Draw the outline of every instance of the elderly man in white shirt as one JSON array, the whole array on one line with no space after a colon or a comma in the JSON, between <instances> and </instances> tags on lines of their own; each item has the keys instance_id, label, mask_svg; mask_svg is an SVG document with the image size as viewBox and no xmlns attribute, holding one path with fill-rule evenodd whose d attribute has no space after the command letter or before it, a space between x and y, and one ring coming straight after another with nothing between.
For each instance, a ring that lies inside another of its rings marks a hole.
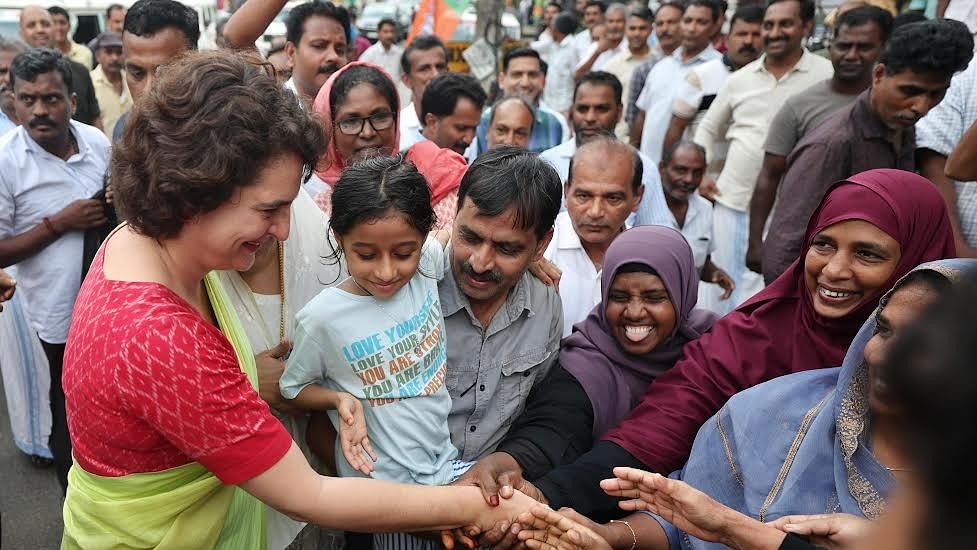
<instances>
[{"instance_id":1,"label":"elderly man in white shirt","mask_svg":"<svg viewBox=\"0 0 977 550\"><path fill-rule=\"evenodd\" d=\"M728 300L735 288L735 284L729 275L713 263L711 256L715 249L715 241L713 233L713 207L711 203L699 195L698 190L706 169L706 153L704 147L689 141L678 141L665 149L659 168L663 189L668 207L674 218L676 225L688 242L692 250L696 267L700 277L700 292L707 289L711 292L714 287L704 285L717 285L722 291L721 300Z\"/></svg>"},{"instance_id":2,"label":"elderly man in white shirt","mask_svg":"<svg viewBox=\"0 0 977 550\"><path fill-rule=\"evenodd\" d=\"M583 320L601 299L601 268L606 251L616 236L626 229L628 217L637 210L645 190L639 169L640 162L636 149L609 136L603 136L590 141L577 150L570 163L570 172L564 188L567 210L559 214L554 225L554 235L543 256L556 264L563 272L560 283L560 296L563 306L563 337L570 335L574 324Z\"/></svg>"},{"instance_id":3,"label":"elderly man in white shirt","mask_svg":"<svg viewBox=\"0 0 977 550\"><path fill-rule=\"evenodd\" d=\"M592 43L581 55L575 68L575 79L579 80L583 75L590 71L597 71L602 70L612 58L628 50L628 41L624 39L627 9L623 4L616 3L610 5L607 9L605 16L604 32L600 39Z\"/></svg>"},{"instance_id":4,"label":"elderly man in white shirt","mask_svg":"<svg viewBox=\"0 0 977 550\"><path fill-rule=\"evenodd\" d=\"M569 175L569 165L579 146L602 136L613 136L614 129L622 117L623 111L621 82L609 73L597 71L586 74L577 85L574 94L574 104L571 110L571 121L574 129L575 137L542 153L541 157L555 167L562 182L566 182ZM655 164L639 153L639 157L642 163L641 180L646 190L636 212L629 221L635 225L663 225L675 227L674 221L666 205Z\"/></svg>"},{"instance_id":5,"label":"elderly man in white shirt","mask_svg":"<svg viewBox=\"0 0 977 550\"><path fill-rule=\"evenodd\" d=\"M11 64L10 73L15 95L15 112L22 125L0 138L0 268L17 264L20 292L25 304L26 313L41 341L51 369L51 401L53 422L50 446L62 487L66 487L71 458L61 379L61 367L74 304L81 282L85 230L107 223L103 202L90 198L103 189L110 145L104 134L96 128L72 121L72 72L67 58L50 49L33 49L18 55Z\"/></svg>"}]
</instances>

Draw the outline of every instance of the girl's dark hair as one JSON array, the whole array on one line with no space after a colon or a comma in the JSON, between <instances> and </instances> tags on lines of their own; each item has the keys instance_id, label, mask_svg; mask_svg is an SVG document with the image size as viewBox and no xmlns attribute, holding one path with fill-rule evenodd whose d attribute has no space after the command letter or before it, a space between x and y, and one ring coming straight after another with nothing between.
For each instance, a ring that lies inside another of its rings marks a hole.
<instances>
[{"instance_id":1,"label":"girl's dark hair","mask_svg":"<svg viewBox=\"0 0 977 550\"><path fill-rule=\"evenodd\" d=\"M402 214L410 225L426 236L434 226L436 218L431 202L431 197L427 181L411 162L399 155L395 157L376 157L363 160L350 166L345 170L335 186L332 195L332 209L329 225L335 235L346 235L356 224L378 220L393 214Z\"/></svg>"},{"instance_id":2,"label":"girl's dark hair","mask_svg":"<svg viewBox=\"0 0 977 550\"><path fill-rule=\"evenodd\" d=\"M350 90L361 84L368 84L375 88L387 101L395 116L399 114L399 96L394 83L379 70L375 67L362 65L357 65L348 69L338 77L331 88L329 97L330 105L330 115L334 123L336 122L336 114L340 104L344 102Z\"/></svg>"}]
</instances>

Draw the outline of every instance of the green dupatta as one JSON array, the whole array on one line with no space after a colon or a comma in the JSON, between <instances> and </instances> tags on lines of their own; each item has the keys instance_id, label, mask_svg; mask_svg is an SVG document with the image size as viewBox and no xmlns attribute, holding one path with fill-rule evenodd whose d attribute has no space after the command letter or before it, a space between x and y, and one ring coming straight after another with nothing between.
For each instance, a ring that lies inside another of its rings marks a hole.
<instances>
[{"instance_id":1,"label":"green dupatta","mask_svg":"<svg viewBox=\"0 0 977 550\"><path fill-rule=\"evenodd\" d=\"M97 549L101 550L144 549L172 550L194 548L266 550L266 539L263 503L236 486L224 484L196 461L185 465L160 472L138 473L120 477L102 477L84 471L75 463L69 473L69 484L63 511L64 527L62 550ZM249 341L230 301L216 274L211 272L204 279L207 292L220 328L234 348L240 367L256 390L258 386L256 364Z\"/></svg>"}]
</instances>

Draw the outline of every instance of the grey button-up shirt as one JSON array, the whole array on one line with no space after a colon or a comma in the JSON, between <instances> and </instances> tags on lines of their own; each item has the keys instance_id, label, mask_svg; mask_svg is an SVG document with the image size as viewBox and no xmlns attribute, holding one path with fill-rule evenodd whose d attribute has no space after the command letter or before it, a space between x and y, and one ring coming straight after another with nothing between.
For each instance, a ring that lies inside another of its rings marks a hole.
<instances>
[{"instance_id":1,"label":"grey button-up shirt","mask_svg":"<svg viewBox=\"0 0 977 550\"><path fill-rule=\"evenodd\" d=\"M468 299L459 288L448 263L443 280L438 284L446 330L448 354L446 385L452 400L452 408L448 420L451 439L458 450L461 460L474 461L494 451L516 417L523 411L526 399L534 385L542 380L557 359L562 331L562 304L556 291L544 285L528 272L519 280L487 328L483 328L472 311Z\"/></svg>"}]
</instances>

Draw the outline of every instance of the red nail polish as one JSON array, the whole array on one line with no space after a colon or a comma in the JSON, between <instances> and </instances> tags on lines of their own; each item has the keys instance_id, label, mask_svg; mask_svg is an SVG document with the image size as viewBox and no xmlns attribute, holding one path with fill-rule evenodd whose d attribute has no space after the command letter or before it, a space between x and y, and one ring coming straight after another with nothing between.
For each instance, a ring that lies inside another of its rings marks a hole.
<instances>
[{"instance_id":1,"label":"red nail polish","mask_svg":"<svg viewBox=\"0 0 977 550\"><path fill-rule=\"evenodd\" d=\"M494 507L499 505L499 497L496 495L494 495L490 497L490 502L492 507L493 506Z\"/></svg>"}]
</instances>

